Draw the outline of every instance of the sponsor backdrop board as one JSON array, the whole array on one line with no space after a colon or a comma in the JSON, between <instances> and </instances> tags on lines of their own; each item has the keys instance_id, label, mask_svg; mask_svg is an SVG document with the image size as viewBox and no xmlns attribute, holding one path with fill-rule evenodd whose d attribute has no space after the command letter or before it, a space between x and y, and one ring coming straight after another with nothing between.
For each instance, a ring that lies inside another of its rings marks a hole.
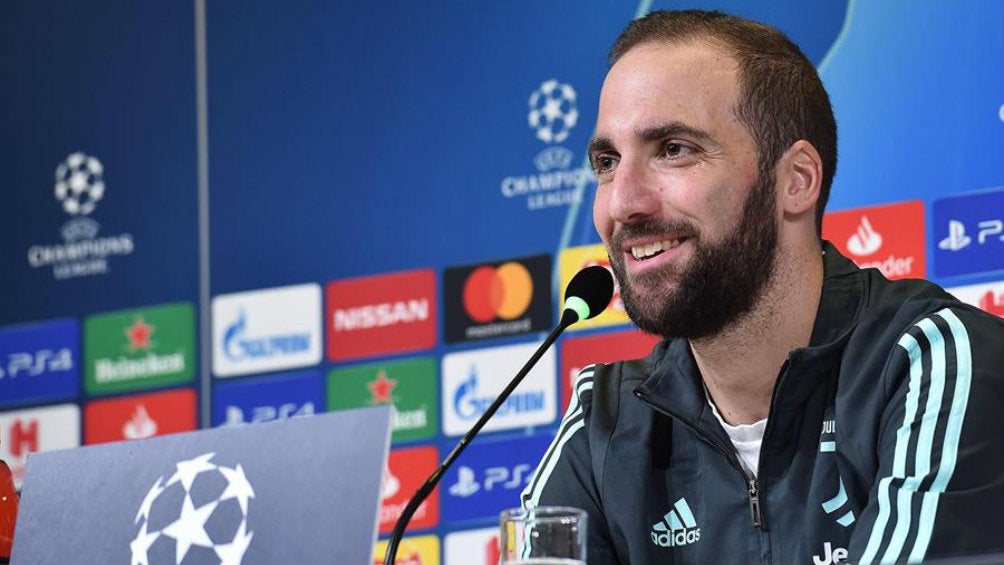
<instances>
[{"instance_id":1,"label":"sponsor backdrop board","mask_svg":"<svg viewBox=\"0 0 1004 565\"><path fill-rule=\"evenodd\" d=\"M592 226L590 203L597 187L585 159L610 42L638 10L683 6L677 2L602 3L555 0L483 4L433 3L421 8L395 0L376 13L369 4L307 0L298 3L95 0L82 4L12 0L0 22L0 71L18 78L18 88L0 90L3 129L12 140L1 153L0 290L10 299L0 301L0 454L17 470L26 452L171 433L191 428L270 421L376 404L393 404L394 466L409 458L385 486L384 518L390 519L421 471L429 471L556 321L561 289L580 267L608 262ZM783 28L818 67L831 94L840 127L840 162L823 231L849 257L890 277L928 277L988 311L1004 316L1004 73L1004 4L919 1L908 11L880 3L826 2L807 19L799 0L698 2L688 5L736 12ZM655 339L632 330L616 293L607 312L563 337L480 440L493 446L513 468L554 433L576 366L645 354ZM443 493L410 532L443 540L432 552L448 564L462 551L494 561L478 530L498 523L492 516L472 516Z\"/></svg>"}]
</instances>

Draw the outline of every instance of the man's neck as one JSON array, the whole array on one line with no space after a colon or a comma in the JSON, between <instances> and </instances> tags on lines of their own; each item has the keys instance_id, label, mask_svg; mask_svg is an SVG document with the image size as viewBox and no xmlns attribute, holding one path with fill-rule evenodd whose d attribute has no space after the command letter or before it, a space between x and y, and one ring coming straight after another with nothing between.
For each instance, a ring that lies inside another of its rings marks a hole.
<instances>
[{"instance_id":1,"label":"man's neck","mask_svg":"<svg viewBox=\"0 0 1004 565\"><path fill-rule=\"evenodd\" d=\"M798 267L778 270L753 310L715 336L690 341L690 346L710 396L725 421L733 425L753 423L767 418L774 387L782 365L791 351L809 344L821 294L823 273L821 256L816 255L783 262Z\"/></svg>"}]
</instances>

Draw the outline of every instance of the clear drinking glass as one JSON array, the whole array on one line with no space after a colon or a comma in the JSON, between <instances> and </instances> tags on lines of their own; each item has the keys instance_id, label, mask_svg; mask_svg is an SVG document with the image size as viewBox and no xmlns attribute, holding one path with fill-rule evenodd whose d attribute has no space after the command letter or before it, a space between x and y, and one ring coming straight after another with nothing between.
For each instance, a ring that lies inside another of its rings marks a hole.
<instances>
[{"instance_id":1,"label":"clear drinking glass","mask_svg":"<svg viewBox=\"0 0 1004 565\"><path fill-rule=\"evenodd\" d=\"M506 510L501 513L500 560L501 565L586 565L586 553L587 516L584 510L570 507L552 507L542 506L530 510L519 508Z\"/></svg>"}]
</instances>

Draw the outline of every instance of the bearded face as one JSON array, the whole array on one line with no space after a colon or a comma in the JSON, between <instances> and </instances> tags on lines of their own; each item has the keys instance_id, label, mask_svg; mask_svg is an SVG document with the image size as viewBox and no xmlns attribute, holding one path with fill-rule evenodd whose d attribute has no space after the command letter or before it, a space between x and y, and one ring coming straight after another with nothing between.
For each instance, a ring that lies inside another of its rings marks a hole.
<instances>
[{"instance_id":1,"label":"bearded face","mask_svg":"<svg viewBox=\"0 0 1004 565\"><path fill-rule=\"evenodd\" d=\"M711 241L695 226L688 222L662 222L650 220L621 226L609 242L609 249L620 249L624 241L666 233L679 234L694 246L691 260L684 263L674 263L629 276L626 272L623 253L610 253L611 265L620 284L621 295L626 311L637 326L646 332L667 337L694 339L715 335L752 309L763 295L767 284L774 274L778 238L773 175L761 172L749 188L739 221L720 241Z\"/></svg>"}]
</instances>

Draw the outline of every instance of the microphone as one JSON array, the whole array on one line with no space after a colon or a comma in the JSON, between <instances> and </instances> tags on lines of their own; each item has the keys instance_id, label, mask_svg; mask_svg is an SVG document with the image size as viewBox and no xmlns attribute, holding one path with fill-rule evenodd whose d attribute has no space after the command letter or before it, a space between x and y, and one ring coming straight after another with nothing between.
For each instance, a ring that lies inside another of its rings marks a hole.
<instances>
[{"instance_id":1,"label":"microphone","mask_svg":"<svg viewBox=\"0 0 1004 565\"><path fill-rule=\"evenodd\" d=\"M595 317L608 306L613 296L613 279L608 269L594 264L576 273L566 288L563 310L559 323L505 388L426 481L415 493L402 512L388 540L384 561L384 565L393 565L401 539L408 524L420 505L433 491L446 471L474 438L564 330L576 322Z\"/></svg>"}]
</instances>

